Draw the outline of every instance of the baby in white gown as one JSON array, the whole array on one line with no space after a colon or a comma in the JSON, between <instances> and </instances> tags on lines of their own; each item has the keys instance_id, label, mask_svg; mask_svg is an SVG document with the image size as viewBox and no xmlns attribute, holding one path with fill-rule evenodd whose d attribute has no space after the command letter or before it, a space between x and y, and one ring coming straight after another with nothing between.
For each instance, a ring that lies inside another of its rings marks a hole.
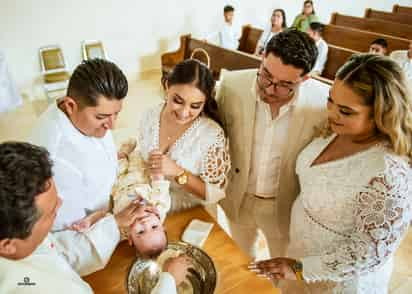
<instances>
[{"instance_id":1,"label":"baby in white gown","mask_svg":"<svg viewBox=\"0 0 412 294\"><path fill-rule=\"evenodd\" d=\"M146 257L156 257L167 247L167 236L162 224L170 208L171 202L169 192L170 182L160 178L152 178L147 174L144 162L136 145L136 141L133 139L123 143L119 151L119 173L115 184L112 191L113 207L113 214L119 212L131 202L137 199L142 207L141 213L128 232L122 232L122 238L129 238L129 243L134 245L139 256Z\"/></svg>"}]
</instances>

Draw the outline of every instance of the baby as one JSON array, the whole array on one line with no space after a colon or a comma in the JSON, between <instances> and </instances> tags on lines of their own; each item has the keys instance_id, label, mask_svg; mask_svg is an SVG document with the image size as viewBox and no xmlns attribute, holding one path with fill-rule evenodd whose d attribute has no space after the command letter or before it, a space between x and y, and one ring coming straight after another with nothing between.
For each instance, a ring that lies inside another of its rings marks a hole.
<instances>
[{"instance_id":1,"label":"baby","mask_svg":"<svg viewBox=\"0 0 412 294\"><path fill-rule=\"evenodd\" d=\"M130 244L135 246L137 254L144 258L154 258L159 256L167 246L167 236L163 226L163 222L170 207L171 203L169 192L170 183L162 177L150 177L146 172L144 161L136 147L136 140L132 139L122 145L119 151L119 173L118 178L112 190L113 210L114 214L122 210L133 201L137 201L139 210L138 217L128 232L122 232L123 238L127 238Z\"/></svg>"},{"instance_id":2,"label":"baby","mask_svg":"<svg viewBox=\"0 0 412 294\"><path fill-rule=\"evenodd\" d=\"M129 244L134 246L138 255L144 258L156 258L166 249L167 243L167 236L163 226L163 222L171 205L169 190L170 183L161 176L155 177L151 177L147 174L144 162L136 146L136 140L130 139L126 143L122 144L118 154L119 160L119 170L117 178L112 190L112 213L116 214L120 212L132 202L137 203L138 216L136 220L129 229L121 232L121 239L129 239ZM73 224L69 229L75 230L81 232L86 231L109 211L106 208L95 212L89 215L85 218Z\"/></svg>"}]
</instances>

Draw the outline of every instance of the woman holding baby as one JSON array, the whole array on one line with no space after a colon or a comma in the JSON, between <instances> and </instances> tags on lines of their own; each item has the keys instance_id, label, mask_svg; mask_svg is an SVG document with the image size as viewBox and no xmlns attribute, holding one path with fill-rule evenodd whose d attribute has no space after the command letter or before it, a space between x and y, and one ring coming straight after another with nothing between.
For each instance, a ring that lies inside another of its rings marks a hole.
<instances>
[{"instance_id":1,"label":"woman holding baby","mask_svg":"<svg viewBox=\"0 0 412 294\"><path fill-rule=\"evenodd\" d=\"M147 167L151 176L156 177L163 176L171 182L170 193L172 200L172 211L184 210L200 204L215 203L225 197L226 176L230 167L230 161L226 139L217 114L217 106L214 96L215 83L211 73L205 65L195 60L187 60L177 64L165 81L166 97L165 102L149 110L144 114L139 128L138 147L143 158L147 163Z\"/></svg>"}]
</instances>

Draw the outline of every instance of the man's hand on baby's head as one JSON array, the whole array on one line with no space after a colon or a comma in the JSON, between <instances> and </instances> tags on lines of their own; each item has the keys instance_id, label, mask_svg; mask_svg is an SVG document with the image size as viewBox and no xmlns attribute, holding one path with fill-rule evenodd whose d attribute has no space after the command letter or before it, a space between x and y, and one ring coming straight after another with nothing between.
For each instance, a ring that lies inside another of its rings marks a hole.
<instances>
[{"instance_id":1,"label":"man's hand on baby's head","mask_svg":"<svg viewBox=\"0 0 412 294\"><path fill-rule=\"evenodd\" d=\"M135 203L136 202L131 202L128 206L116 214L114 216L116 221L119 228L128 228L132 225L142 212L141 209L143 208Z\"/></svg>"},{"instance_id":2,"label":"man's hand on baby's head","mask_svg":"<svg viewBox=\"0 0 412 294\"><path fill-rule=\"evenodd\" d=\"M176 284L176 286L179 286L185 279L188 273L188 270L191 266L190 258L188 256L184 255L180 255L180 256L172 258L170 258L165 262L163 266L163 270L164 272L168 272L174 277Z\"/></svg>"}]
</instances>

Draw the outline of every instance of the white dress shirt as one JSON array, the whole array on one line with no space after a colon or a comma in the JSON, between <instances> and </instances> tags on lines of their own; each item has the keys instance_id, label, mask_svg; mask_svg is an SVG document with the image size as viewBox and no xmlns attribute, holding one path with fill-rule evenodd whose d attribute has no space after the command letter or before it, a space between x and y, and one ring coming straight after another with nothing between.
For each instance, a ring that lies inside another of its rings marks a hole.
<instances>
[{"instance_id":1,"label":"white dress shirt","mask_svg":"<svg viewBox=\"0 0 412 294\"><path fill-rule=\"evenodd\" d=\"M73 231L66 231L54 233L50 233L42 243L32 254L25 258L18 260L13 260L0 257L0 293L14 293L35 294L39 293L80 294L89 294L93 292L89 285L84 281L80 277L104 268L111 256L119 241L119 231L115 220L111 214L102 219L93 226L86 233L80 233Z\"/></svg>"},{"instance_id":2,"label":"white dress shirt","mask_svg":"<svg viewBox=\"0 0 412 294\"><path fill-rule=\"evenodd\" d=\"M239 45L239 40L241 35L240 28L239 26L233 23L231 24L225 22L219 31L214 33L207 37L207 40L220 46L224 48L233 50L237 50L237 49Z\"/></svg>"},{"instance_id":3,"label":"white dress shirt","mask_svg":"<svg viewBox=\"0 0 412 294\"><path fill-rule=\"evenodd\" d=\"M408 58L408 51L406 50L396 50L398 51L393 51L390 55L390 57L400 65L404 72L411 85L412 85L412 58Z\"/></svg>"},{"instance_id":4,"label":"white dress shirt","mask_svg":"<svg viewBox=\"0 0 412 294\"><path fill-rule=\"evenodd\" d=\"M247 192L250 194L265 198L273 198L277 197L279 186L280 171L282 157L287 139L290 115L296 101L295 97L287 104L280 108L278 116L273 119L270 106L261 100L256 91L255 87L251 87L256 97L256 108L255 127L251 160L250 173Z\"/></svg>"},{"instance_id":5,"label":"white dress shirt","mask_svg":"<svg viewBox=\"0 0 412 294\"><path fill-rule=\"evenodd\" d=\"M29 142L46 148L49 152L53 161L53 174L58 193L63 201L52 230L60 230L86 216L88 212L107 207L109 203L110 193L116 177L117 169L117 154L115 145L110 131L102 138L97 138L84 135L74 126L68 118L54 103L41 116L30 137Z\"/></svg>"},{"instance_id":6,"label":"white dress shirt","mask_svg":"<svg viewBox=\"0 0 412 294\"><path fill-rule=\"evenodd\" d=\"M316 62L313 69L312 70L313 72L317 72L321 75L323 71L326 63L327 62L328 50L328 46L326 42L321 38L316 43L316 44L318 51L318 56L316 60Z\"/></svg>"}]
</instances>

